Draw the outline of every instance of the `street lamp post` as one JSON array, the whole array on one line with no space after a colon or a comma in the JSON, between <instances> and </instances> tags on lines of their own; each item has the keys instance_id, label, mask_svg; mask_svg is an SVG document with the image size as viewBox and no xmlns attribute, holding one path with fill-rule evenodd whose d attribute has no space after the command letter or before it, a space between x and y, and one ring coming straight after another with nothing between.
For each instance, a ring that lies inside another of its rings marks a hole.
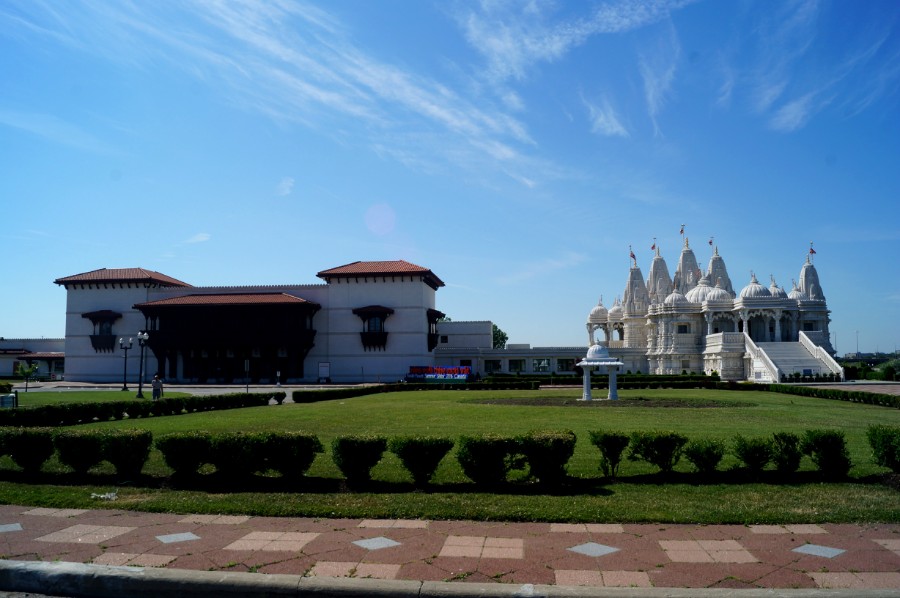
<instances>
[{"instance_id":1,"label":"street lamp post","mask_svg":"<svg viewBox=\"0 0 900 598\"><path fill-rule=\"evenodd\" d=\"M133 344L133 338L129 338L127 341L127 345L124 338L119 338L119 344L120 348L124 351L123 368L123 391L128 391L127 384L127 352L132 348Z\"/></svg>"},{"instance_id":2,"label":"street lamp post","mask_svg":"<svg viewBox=\"0 0 900 598\"><path fill-rule=\"evenodd\" d=\"M142 391L144 356L144 348L149 338L149 334L145 331L139 331L137 337L140 349L139 374L139 386L136 398L144 398Z\"/></svg>"}]
</instances>

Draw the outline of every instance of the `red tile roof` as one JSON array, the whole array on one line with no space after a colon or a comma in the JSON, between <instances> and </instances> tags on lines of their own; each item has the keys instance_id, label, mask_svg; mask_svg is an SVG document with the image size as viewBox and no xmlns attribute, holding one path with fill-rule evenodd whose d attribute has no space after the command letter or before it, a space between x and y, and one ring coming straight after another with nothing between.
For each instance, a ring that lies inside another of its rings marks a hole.
<instances>
[{"instance_id":1,"label":"red tile roof","mask_svg":"<svg viewBox=\"0 0 900 598\"><path fill-rule=\"evenodd\" d=\"M301 304L316 305L304 299L284 293L236 293L234 294L198 294L181 296L138 304L134 307L183 306L243 305Z\"/></svg>"},{"instance_id":2,"label":"red tile roof","mask_svg":"<svg viewBox=\"0 0 900 598\"><path fill-rule=\"evenodd\" d=\"M319 272L317 276L327 281L330 278L349 278L369 276L415 275L422 275L424 282L435 289L446 285L431 270L402 260L392 261L359 261Z\"/></svg>"},{"instance_id":3,"label":"red tile roof","mask_svg":"<svg viewBox=\"0 0 900 598\"><path fill-rule=\"evenodd\" d=\"M22 355L23 358L28 359L61 359L65 357L65 352L30 352Z\"/></svg>"},{"instance_id":4,"label":"red tile roof","mask_svg":"<svg viewBox=\"0 0 900 598\"><path fill-rule=\"evenodd\" d=\"M192 285L157 272L140 268L103 268L92 271L56 279L53 283L61 285L80 284L125 283L149 283L164 287L188 287Z\"/></svg>"}]
</instances>

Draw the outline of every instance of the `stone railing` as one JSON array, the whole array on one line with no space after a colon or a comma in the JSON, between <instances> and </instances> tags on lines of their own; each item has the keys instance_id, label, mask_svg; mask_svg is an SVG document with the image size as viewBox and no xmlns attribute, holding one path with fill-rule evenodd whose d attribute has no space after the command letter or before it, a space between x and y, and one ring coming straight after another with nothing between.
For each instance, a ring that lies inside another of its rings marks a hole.
<instances>
[{"instance_id":1,"label":"stone railing","mask_svg":"<svg viewBox=\"0 0 900 598\"><path fill-rule=\"evenodd\" d=\"M814 342L806 332L799 331L799 342L818 360L826 365L831 373L839 375L842 381L844 378L844 370L828 352ZM823 337L822 332L817 335Z\"/></svg>"},{"instance_id":2,"label":"stone railing","mask_svg":"<svg viewBox=\"0 0 900 598\"><path fill-rule=\"evenodd\" d=\"M706 335L704 338L704 348L708 351L712 352L725 351L738 351L743 352L745 349L744 334L739 332L724 332Z\"/></svg>"},{"instance_id":3,"label":"stone railing","mask_svg":"<svg viewBox=\"0 0 900 598\"><path fill-rule=\"evenodd\" d=\"M781 373L779 369L764 351L762 351L748 335L743 334L745 343L746 351L755 363L757 360L763 364L772 381L776 383L781 380Z\"/></svg>"}]
</instances>

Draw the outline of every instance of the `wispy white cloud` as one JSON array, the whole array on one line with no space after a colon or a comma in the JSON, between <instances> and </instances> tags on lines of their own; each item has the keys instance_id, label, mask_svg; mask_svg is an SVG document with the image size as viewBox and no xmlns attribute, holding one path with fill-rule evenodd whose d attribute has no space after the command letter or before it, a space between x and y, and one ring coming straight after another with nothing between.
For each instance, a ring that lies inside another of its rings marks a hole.
<instances>
[{"instance_id":1,"label":"wispy white cloud","mask_svg":"<svg viewBox=\"0 0 900 598\"><path fill-rule=\"evenodd\" d=\"M0 109L0 125L12 127L60 144L97 153L107 153L112 150L104 143L79 127L50 114L29 113L5 110Z\"/></svg>"},{"instance_id":2,"label":"wispy white cloud","mask_svg":"<svg viewBox=\"0 0 900 598\"><path fill-rule=\"evenodd\" d=\"M593 103L583 98L583 100L588 110L591 127L591 131L603 135L610 136L629 137L629 132L622 123L620 118L608 97L603 97L598 104Z\"/></svg>"},{"instance_id":3,"label":"wispy white cloud","mask_svg":"<svg viewBox=\"0 0 900 598\"><path fill-rule=\"evenodd\" d=\"M652 0L621 0L600 5L587 16L558 21L553 18L558 5L551 2L483 2L469 8L457 17L469 44L484 56L487 63L486 70L488 77L496 81L525 78L534 65L540 63L552 63L594 35L625 32L658 22L691 2L687 0L678 1Z\"/></svg>"},{"instance_id":4,"label":"wispy white cloud","mask_svg":"<svg viewBox=\"0 0 900 598\"><path fill-rule=\"evenodd\" d=\"M283 177L279 182L277 186L275 191L276 195L281 196L286 196L291 194L295 185L295 181L293 177Z\"/></svg>"},{"instance_id":5,"label":"wispy white cloud","mask_svg":"<svg viewBox=\"0 0 900 598\"><path fill-rule=\"evenodd\" d=\"M211 235L208 233L198 233L185 240L184 243L191 244L200 243L208 241L211 239Z\"/></svg>"},{"instance_id":6,"label":"wispy white cloud","mask_svg":"<svg viewBox=\"0 0 900 598\"><path fill-rule=\"evenodd\" d=\"M505 285L517 284L529 280L550 275L558 271L571 269L586 261L589 257L584 254L576 252L567 252L561 256L553 258L547 258L523 265L518 272L513 272L498 279L499 283Z\"/></svg>"},{"instance_id":7,"label":"wispy white cloud","mask_svg":"<svg viewBox=\"0 0 900 598\"><path fill-rule=\"evenodd\" d=\"M648 113L654 126L654 132L659 135L660 131L657 118L671 92L681 48L673 27L669 27L667 35L659 38L657 47L651 51L642 55L639 62L639 67L644 86L644 92Z\"/></svg>"}]
</instances>

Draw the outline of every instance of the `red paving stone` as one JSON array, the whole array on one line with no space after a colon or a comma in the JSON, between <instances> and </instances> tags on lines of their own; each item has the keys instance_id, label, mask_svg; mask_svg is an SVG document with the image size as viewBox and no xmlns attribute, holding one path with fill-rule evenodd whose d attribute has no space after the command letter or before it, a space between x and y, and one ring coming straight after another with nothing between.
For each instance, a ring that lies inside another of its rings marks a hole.
<instances>
[{"instance_id":1,"label":"red paving stone","mask_svg":"<svg viewBox=\"0 0 900 598\"><path fill-rule=\"evenodd\" d=\"M404 580L530 584L555 584L700 588L810 588L823 587L900 589L900 524L836 524L771 526L632 524L614 525L441 521L199 516L143 513L106 509L83 511L33 508L0 504L0 524L10 530L0 533L0 553L6 559L121 564L178 569L233 571L302 575L319 574ZM134 528L102 541L86 537L79 541L49 542L40 538L60 538L59 532L79 526ZM278 544L278 551L248 543L237 550L225 548L245 538L269 535L309 541ZM792 552L807 543L846 550L834 559ZM591 542L619 549L600 556L588 556L569 549ZM353 541L385 537L401 544L372 550L353 545ZM459 537L479 544L475 551L445 551L446 545L460 544ZM157 537L191 532L197 539L164 544ZM674 549L695 550L687 556Z\"/></svg>"}]
</instances>

